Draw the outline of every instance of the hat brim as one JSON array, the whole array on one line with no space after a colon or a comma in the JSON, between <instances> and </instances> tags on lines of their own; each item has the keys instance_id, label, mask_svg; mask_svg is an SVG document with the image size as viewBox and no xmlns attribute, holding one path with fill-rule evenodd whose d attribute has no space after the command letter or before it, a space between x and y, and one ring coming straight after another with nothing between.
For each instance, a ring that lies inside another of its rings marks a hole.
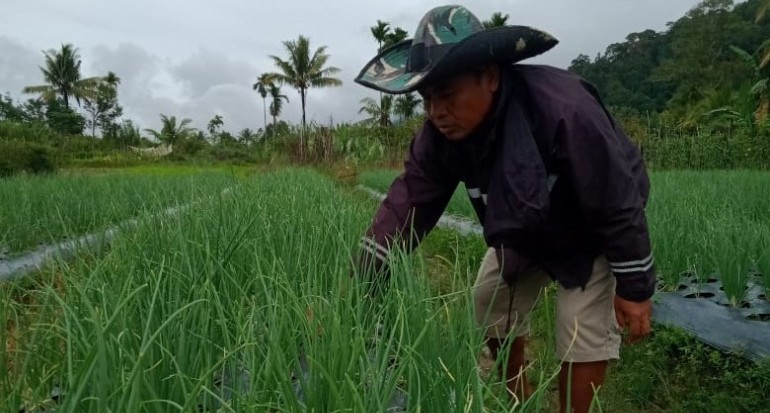
<instances>
[{"instance_id":1,"label":"hat brim","mask_svg":"<svg viewBox=\"0 0 770 413\"><path fill-rule=\"evenodd\" d=\"M471 35L459 42L446 52L438 61L432 62L421 72L406 72L406 64L412 42L411 39L403 41L384 50L366 64L355 79L355 83L383 92L393 94L402 94L412 92L427 82L446 77L481 64L495 62L505 64L512 64L542 54L558 44L558 40L546 32L527 26L505 26L485 30Z\"/></svg>"}]
</instances>

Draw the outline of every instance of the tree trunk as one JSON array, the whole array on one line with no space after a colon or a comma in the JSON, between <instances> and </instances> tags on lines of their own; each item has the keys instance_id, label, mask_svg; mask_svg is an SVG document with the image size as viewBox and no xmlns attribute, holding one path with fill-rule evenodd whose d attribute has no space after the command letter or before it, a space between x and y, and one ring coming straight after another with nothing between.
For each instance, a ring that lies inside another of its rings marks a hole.
<instances>
[{"instance_id":1,"label":"tree trunk","mask_svg":"<svg viewBox=\"0 0 770 413\"><path fill-rule=\"evenodd\" d=\"M300 90L301 97L302 115L302 126L300 134L300 155L301 161L304 161L306 142L304 135L306 131L306 115L305 111L306 97L306 91L303 87Z\"/></svg>"},{"instance_id":2,"label":"tree trunk","mask_svg":"<svg viewBox=\"0 0 770 413\"><path fill-rule=\"evenodd\" d=\"M770 103L766 94L764 92L760 94L759 100L759 104L755 113L755 124L760 125L766 120L767 116L770 111Z\"/></svg>"},{"instance_id":3,"label":"tree trunk","mask_svg":"<svg viewBox=\"0 0 770 413\"><path fill-rule=\"evenodd\" d=\"M305 109L306 101L306 93L305 89L301 89L300 93L301 93L302 116L302 125L304 129L306 125L306 113Z\"/></svg>"},{"instance_id":4,"label":"tree trunk","mask_svg":"<svg viewBox=\"0 0 770 413\"><path fill-rule=\"evenodd\" d=\"M66 93L64 93L62 94L65 105L66 108L69 109L69 95Z\"/></svg>"},{"instance_id":5,"label":"tree trunk","mask_svg":"<svg viewBox=\"0 0 770 413\"><path fill-rule=\"evenodd\" d=\"M266 109L266 99L267 98L263 97L263 109L264 125L265 133L266 131L267 126Z\"/></svg>"}]
</instances>

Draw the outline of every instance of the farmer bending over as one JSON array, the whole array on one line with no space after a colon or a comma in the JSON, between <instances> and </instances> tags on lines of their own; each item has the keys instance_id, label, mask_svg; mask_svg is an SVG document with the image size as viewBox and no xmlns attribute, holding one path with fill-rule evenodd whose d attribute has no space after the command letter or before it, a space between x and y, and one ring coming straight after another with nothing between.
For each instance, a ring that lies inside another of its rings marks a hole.
<instances>
[{"instance_id":1,"label":"farmer bending over","mask_svg":"<svg viewBox=\"0 0 770 413\"><path fill-rule=\"evenodd\" d=\"M529 27L517 26L484 30L478 19L462 6L445 6L430 10L417 26L414 37L383 51L366 65L355 81L382 92L396 94L418 91L424 100L427 120L411 142L404 172L393 182L362 242L362 265L387 273L385 260L388 249L397 246L410 252L434 227L459 183L463 182L481 225L488 248L473 288L477 321L487 334L489 347L497 361L506 336L515 337L504 373L510 391L525 398L531 390L523 374L525 345L531 310L544 287L552 280L559 282L556 325L557 355L562 361L559 382L561 409L566 412L567 388L571 385L571 405L574 412L587 412L596 388L603 384L609 359L618 359L622 328L627 328L631 343L650 333L651 301L656 282L645 210L650 185L640 153L603 106L594 87L574 74L554 67L516 63L551 49L558 41L548 34Z\"/></svg>"}]
</instances>

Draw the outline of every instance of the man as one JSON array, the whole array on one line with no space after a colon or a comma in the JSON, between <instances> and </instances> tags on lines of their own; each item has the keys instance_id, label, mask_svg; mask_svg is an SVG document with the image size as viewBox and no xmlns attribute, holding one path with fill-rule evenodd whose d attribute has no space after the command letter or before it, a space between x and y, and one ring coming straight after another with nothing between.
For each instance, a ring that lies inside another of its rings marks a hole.
<instances>
[{"instance_id":1,"label":"man","mask_svg":"<svg viewBox=\"0 0 770 413\"><path fill-rule=\"evenodd\" d=\"M514 337L504 374L510 391L525 396L530 391L523 373L528 315L543 287L552 279L559 283L556 330L558 355L563 362L559 380L561 408L565 411L569 399L573 412L587 412L595 391L604 381L608 360L618 358L621 330L627 327L631 343L650 333L651 301L656 282L645 211L650 184L639 152L605 109L593 87L572 73L544 65L525 65L517 62L550 50L557 42L552 36L529 27L517 26L485 30L473 14L461 6L442 6L429 11L418 24L415 37L381 52L363 68L356 82L385 93L419 92L424 99L427 120L411 143L404 171L392 184L362 242L362 264L387 273L385 261L390 248L413 249L435 225L458 184L463 182L483 228L488 249L473 290L478 322L485 328L488 345L496 359L501 358L505 338Z\"/></svg>"}]
</instances>

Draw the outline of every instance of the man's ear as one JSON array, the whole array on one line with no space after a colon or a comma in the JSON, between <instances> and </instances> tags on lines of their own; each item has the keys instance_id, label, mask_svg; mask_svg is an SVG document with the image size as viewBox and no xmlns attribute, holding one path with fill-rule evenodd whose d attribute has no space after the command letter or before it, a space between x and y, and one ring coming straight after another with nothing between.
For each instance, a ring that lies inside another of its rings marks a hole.
<instances>
[{"instance_id":1,"label":"man's ear","mask_svg":"<svg viewBox=\"0 0 770 413\"><path fill-rule=\"evenodd\" d=\"M487 67L483 74L482 78L483 84L489 92L494 93L499 89L500 85L500 78L501 74L500 67L494 64Z\"/></svg>"}]
</instances>

